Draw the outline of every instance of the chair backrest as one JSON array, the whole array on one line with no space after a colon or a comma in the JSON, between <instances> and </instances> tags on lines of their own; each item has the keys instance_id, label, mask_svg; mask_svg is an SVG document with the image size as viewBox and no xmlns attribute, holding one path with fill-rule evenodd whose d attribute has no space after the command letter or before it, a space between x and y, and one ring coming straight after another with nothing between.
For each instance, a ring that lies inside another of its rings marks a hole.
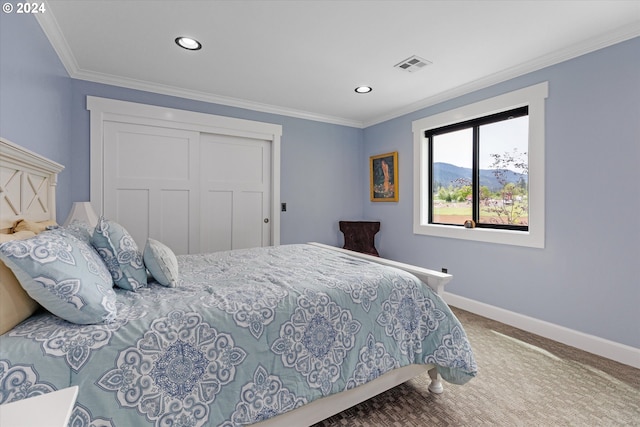
<instances>
[{"instance_id":1,"label":"chair backrest","mask_svg":"<svg viewBox=\"0 0 640 427\"><path fill-rule=\"evenodd\" d=\"M339 229L344 235L344 249L352 250L358 252L378 256L380 255L375 247L375 235L380 229L380 221L339 221Z\"/></svg>"}]
</instances>

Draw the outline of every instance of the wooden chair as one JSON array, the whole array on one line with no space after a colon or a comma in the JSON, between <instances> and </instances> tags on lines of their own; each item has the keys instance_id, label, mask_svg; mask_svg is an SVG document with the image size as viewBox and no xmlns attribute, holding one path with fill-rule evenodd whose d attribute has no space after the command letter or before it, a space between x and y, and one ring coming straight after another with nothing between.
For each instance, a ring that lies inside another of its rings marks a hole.
<instances>
[{"instance_id":1,"label":"wooden chair","mask_svg":"<svg viewBox=\"0 0 640 427\"><path fill-rule=\"evenodd\" d=\"M375 246L375 235L380 229L380 222L368 221L339 221L339 229L344 235L344 244L343 248L345 249L376 256L380 256Z\"/></svg>"}]
</instances>

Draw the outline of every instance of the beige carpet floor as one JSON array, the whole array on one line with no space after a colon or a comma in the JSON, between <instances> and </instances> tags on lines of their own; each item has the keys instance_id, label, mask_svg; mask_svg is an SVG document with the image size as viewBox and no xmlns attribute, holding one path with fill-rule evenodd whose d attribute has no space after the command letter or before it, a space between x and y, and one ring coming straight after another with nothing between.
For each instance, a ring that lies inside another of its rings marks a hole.
<instances>
[{"instance_id":1,"label":"beige carpet floor","mask_svg":"<svg viewBox=\"0 0 640 427\"><path fill-rule=\"evenodd\" d=\"M466 330L477 358L479 375L461 387L445 383L444 394L434 395L427 390L429 379L426 373L315 425L319 427L345 426L354 427L459 426L640 426L640 370L597 356L458 309L453 309Z\"/></svg>"}]
</instances>

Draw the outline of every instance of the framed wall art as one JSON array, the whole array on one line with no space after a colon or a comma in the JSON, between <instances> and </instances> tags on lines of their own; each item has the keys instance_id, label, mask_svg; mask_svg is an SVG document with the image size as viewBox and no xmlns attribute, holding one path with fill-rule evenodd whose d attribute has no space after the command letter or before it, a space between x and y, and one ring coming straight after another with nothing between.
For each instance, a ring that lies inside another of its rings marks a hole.
<instances>
[{"instance_id":1,"label":"framed wall art","mask_svg":"<svg viewBox=\"0 0 640 427\"><path fill-rule=\"evenodd\" d=\"M370 200L374 202L398 202L398 152L383 154L370 157Z\"/></svg>"}]
</instances>

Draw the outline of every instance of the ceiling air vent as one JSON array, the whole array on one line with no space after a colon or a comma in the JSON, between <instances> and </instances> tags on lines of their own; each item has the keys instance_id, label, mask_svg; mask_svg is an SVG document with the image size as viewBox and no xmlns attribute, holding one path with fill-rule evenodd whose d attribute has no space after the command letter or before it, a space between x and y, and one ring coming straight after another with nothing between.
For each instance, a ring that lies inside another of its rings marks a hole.
<instances>
[{"instance_id":1,"label":"ceiling air vent","mask_svg":"<svg viewBox=\"0 0 640 427\"><path fill-rule=\"evenodd\" d=\"M419 57L415 55L402 61L394 66L395 67L408 72L413 72L418 71L426 66L431 64L431 62Z\"/></svg>"}]
</instances>

